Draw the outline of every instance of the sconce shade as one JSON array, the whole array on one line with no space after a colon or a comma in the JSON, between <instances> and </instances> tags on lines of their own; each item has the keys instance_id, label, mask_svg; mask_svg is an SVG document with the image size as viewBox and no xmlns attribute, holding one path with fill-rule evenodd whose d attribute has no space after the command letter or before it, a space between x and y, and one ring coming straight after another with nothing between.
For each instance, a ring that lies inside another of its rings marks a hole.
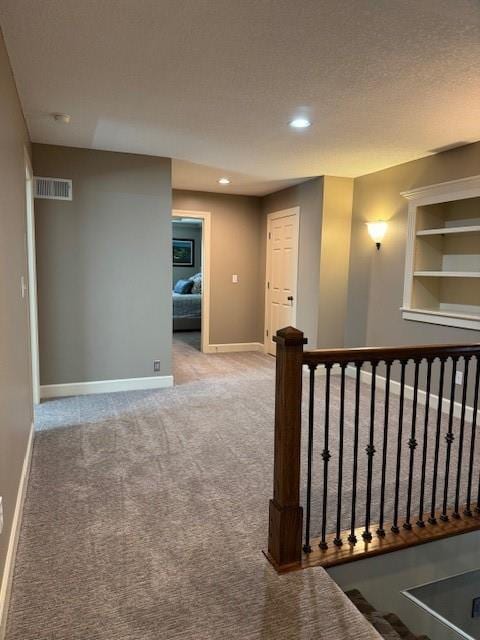
<instances>
[{"instance_id":1,"label":"sconce shade","mask_svg":"<svg viewBox=\"0 0 480 640\"><path fill-rule=\"evenodd\" d=\"M377 221L375 222L366 222L367 226L369 235L373 239L377 246L378 249L387 231L388 223L384 221Z\"/></svg>"}]
</instances>

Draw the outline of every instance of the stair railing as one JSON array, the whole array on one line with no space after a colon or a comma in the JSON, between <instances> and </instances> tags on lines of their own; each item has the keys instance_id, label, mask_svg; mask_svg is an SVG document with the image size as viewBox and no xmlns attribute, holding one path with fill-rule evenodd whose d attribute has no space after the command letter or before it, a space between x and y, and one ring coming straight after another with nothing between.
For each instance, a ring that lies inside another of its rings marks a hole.
<instances>
[{"instance_id":1,"label":"stair railing","mask_svg":"<svg viewBox=\"0 0 480 640\"><path fill-rule=\"evenodd\" d=\"M277 347L276 368L273 494L269 507L269 532L267 557L279 571L318 565L329 566L480 528L480 462L476 453L477 426L479 418L480 344L363 348L304 351L306 340L301 331L288 326L273 337ZM302 389L305 368L308 374L304 455L302 460ZM321 386L317 379L321 369Z\"/></svg>"}]
</instances>

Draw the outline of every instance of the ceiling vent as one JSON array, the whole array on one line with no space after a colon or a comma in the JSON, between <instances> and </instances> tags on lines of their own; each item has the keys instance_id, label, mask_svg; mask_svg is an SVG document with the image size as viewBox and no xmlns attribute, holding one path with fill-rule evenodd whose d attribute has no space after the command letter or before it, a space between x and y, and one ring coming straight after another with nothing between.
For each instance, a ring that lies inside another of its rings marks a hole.
<instances>
[{"instance_id":1,"label":"ceiling vent","mask_svg":"<svg viewBox=\"0 0 480 640\"><path fill-rule=\"evenodd\" d=\"M35 198L59 200L72 200L72 180L40 177L34 177L35 187Z\"/></svg>"}]
</instances>

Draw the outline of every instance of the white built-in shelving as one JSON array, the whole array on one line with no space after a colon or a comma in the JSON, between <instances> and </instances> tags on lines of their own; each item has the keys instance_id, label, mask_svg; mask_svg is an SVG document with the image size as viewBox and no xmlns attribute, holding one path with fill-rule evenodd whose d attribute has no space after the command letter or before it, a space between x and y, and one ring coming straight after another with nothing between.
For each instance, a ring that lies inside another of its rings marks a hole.
<instances>
[{"instance_id":1,"label":"white built-in shelving","mask_svg":"<svg viewBox=\"0 0 480 640\"><path fill-rule=\"evenodd\" d=\"M403 319L480 330L480 175L421 188L401 194L409 200L409 212L403 309Z\"/></svg>"}]
</instances>

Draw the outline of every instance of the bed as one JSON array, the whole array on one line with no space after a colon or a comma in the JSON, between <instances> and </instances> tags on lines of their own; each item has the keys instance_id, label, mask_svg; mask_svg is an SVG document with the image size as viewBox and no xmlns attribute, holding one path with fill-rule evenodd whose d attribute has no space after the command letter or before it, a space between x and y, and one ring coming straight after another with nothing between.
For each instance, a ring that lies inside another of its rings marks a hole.
<instances>
[{"instance_id":1,"label":"bed","mask_svg":"<svg viewBox=\"0 0 480 640\"><path fill-rule=\"evenodd\" d=\"M172 291L173 303L173 331L186 331L201 330L201 315L202 293L179 294Z\"/></svg>"}]
</instances>

